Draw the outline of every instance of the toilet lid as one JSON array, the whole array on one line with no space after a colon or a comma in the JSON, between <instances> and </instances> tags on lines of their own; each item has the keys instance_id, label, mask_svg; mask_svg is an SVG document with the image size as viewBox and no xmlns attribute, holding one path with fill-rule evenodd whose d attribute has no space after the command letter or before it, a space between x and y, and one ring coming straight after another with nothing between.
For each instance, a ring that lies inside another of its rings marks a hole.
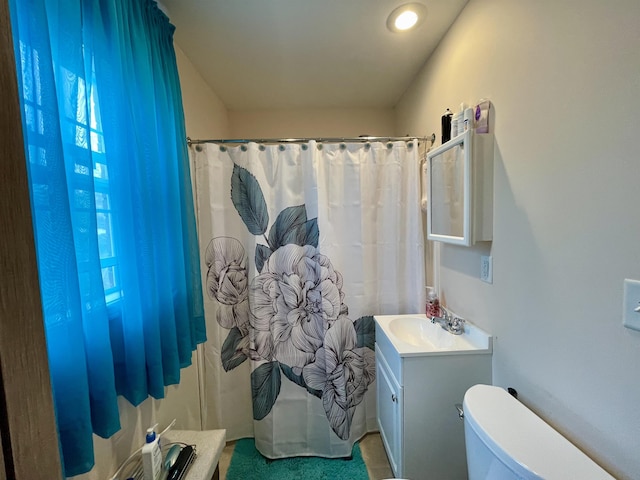
<instances>
[{"instance_id":1,"label":"toilet lid","mask_svg":"<svg viewBox=\"0 0 640 480\"><path fill-rule=\"evenodd\" d=\"M530 410L501 388L487 385L475 385L468 390L464 397L464 419L482 441L501 461L515 472L525 478L566 479L569 471L572 478L589 479L614 479L612 477L575 446Z\"/></svg>"}]
</instances>

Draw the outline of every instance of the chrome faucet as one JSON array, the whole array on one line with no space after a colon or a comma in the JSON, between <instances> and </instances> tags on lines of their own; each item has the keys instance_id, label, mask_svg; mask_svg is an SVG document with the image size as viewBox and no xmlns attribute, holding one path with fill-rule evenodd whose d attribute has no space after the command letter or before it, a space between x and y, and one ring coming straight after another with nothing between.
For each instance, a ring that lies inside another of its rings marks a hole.
<instances>
[{"instance_id":1,"label":"chrome faucet","mask_svg":"<svg viewBox=\"0 0 640 480\"><path fill-rule=\"evenodd\" d=\"M447 330L447 326L450 321L451 317L451 316L446 310L442 309L442 316L440 317L436 316L432 316L431 318L431 322L435 324L436 323L440 324L443 329Z\"/></svg>"},{"instance_id":2,"label":"chrome faucet","mask_svg":"<svg viewBox=\"0 0 640 480\"><path fill-rule=\"evenodd\" d=\"M442 312L443 312L441 317L435 316L431 316L431 322L440 324L443 329L455 335L459 335L464 333L464 328L465 320L452 315L447 311L443 307Z\"/></svg>"}]
</instances>

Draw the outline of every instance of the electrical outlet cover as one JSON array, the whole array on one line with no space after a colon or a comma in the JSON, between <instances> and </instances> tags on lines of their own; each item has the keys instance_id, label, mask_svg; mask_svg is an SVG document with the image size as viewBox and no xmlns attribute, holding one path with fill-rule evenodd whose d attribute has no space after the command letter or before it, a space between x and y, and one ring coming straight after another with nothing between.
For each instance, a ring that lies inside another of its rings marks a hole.
<instances>
[{"instance_id":1,"label":"electrical outlet cover","mask_svg":"<svg viewBox=\"0 0 640 480\"><path fill-rule=\"evenodd\" d=\"M623 309L623 325L627 328L640 331L640 280L625 279L624 282Z\"/></svg>"},{"instance_id":2,"label":"electrical outlet cover","mask_svg":"<svg viewBox=\"0 0 640 480\"><path fill-rule=\"evenodd\" d=\"M481 280L487 283L492 283L492 256L481 256L481 260L480 279Z\"/></svg>"}]
</instances>

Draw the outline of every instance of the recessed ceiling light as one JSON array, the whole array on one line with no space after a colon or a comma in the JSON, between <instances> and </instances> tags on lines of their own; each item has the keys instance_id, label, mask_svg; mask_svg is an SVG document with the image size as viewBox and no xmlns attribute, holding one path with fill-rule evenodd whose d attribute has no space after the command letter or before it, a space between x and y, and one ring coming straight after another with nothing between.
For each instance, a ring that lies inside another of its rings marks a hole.
<instances>
[{"instance_id":1,"label":"recessed ceiling light","mask_svg":"<svg viewBox=\"0 0 640 480\"><path fill-rule=\"evenodd\" d=\"M402 13L395 19L394 26L399 30L406 30L411 28L418 22L418 15L414 11L408 10Z\"/></svg>"},{"instance_id":2,"label":"recessed ceiling light","mask_svg":"<svg viewBox=\"0 0 640 480\"><path fill-rule=\"evenodd\" d=\"M417 27L424 19L426 15L426 7L419 3L409 3L400 6L393 10L387 19L387 27L394 32L402 32Z\"/></svg>"}]
</instances>

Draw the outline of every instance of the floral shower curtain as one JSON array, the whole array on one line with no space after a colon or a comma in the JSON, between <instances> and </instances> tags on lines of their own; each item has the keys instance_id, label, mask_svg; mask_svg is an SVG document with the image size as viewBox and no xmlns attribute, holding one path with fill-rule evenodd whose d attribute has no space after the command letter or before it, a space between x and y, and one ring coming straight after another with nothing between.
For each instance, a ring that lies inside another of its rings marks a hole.
<instances>
[{"instance_id":1,"label":"floral shower curtain","mask_svg":"<svg viewBox=\"0 0 640 480\"><path fill-rule=\"evenodd\" d=\"M227 438L255 437L257 449L269 458L305 455L349 457L353 443L368 431L377 430L375 406L375 331L373 315L422 312L424 304L424 246L419 194L418 142L324 144L311 141L306 144L261 145L253 143L232 147L210 144L191 146L203 279L206 286L205 311L209 341L204 346L202 377L204 428L227 428Z\"/></svg>"}]
</instances>

